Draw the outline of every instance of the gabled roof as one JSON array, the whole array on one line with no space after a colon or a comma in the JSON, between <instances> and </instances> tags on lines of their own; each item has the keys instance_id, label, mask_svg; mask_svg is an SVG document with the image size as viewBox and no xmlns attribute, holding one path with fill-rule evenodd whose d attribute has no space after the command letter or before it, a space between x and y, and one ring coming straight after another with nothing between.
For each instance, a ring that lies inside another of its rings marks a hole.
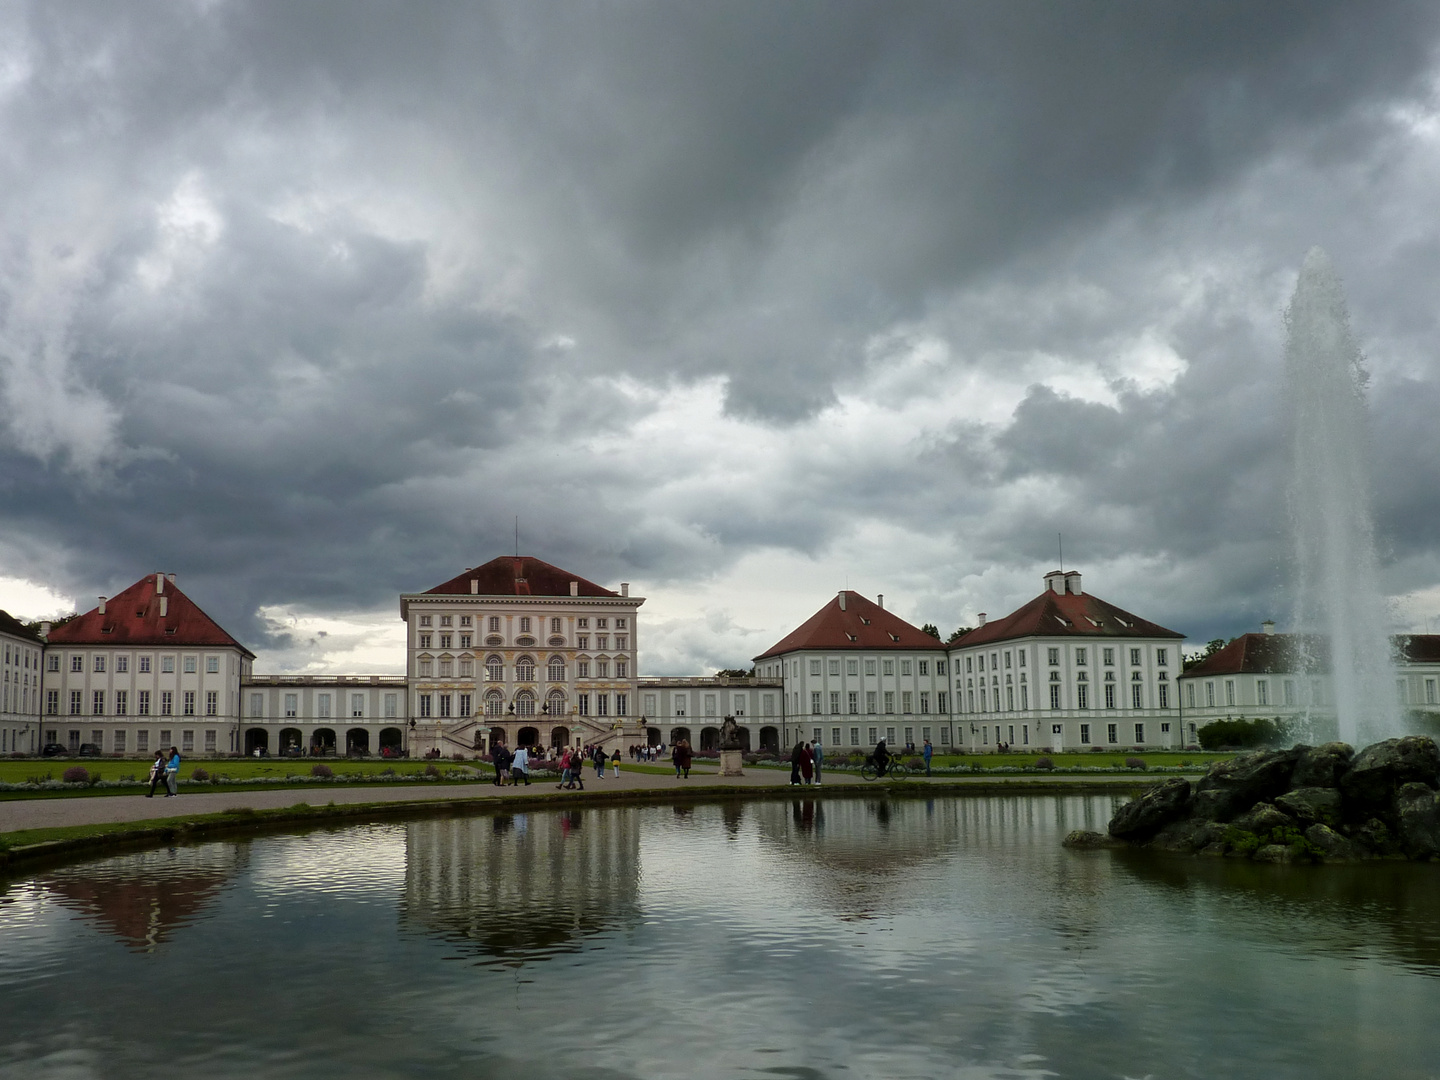
<instances>
[{"instance_id":1,"label":"gabled roof","mask_svg":"<svg viewBox=\"0 0 1440 1080\"><path fill-rule=\"evenodd\" d=\"M937 639L917 628L858 593L847 590L831 600L803 624L765 652L753 659L758 660L798 650L929 650L944 651L946 647ZM841 595L846 600L842 610Z\"/></svg>"},{"instance_id":2,"label":"gabled roof","mask_svg":"<svg viewBox=\"0 0 1440 1080\"><path fill-rule=\"evenodd\" d=\"M1322 674L1330 672L1329 641L1321 635L1248 633L1238 637L1200 663L1184 671L1180 677L1185 678L1246 673L1265 674L1293 673Z\"/></svg>"},{"instance_id":3,"label":"gabled roof","mask_svg":"<svg viewBox=\"0 0 1440 1080\"><path fill-rule=\"evenodd\" d=\"M507 556L497 558L480 566L467 570L448 581L429 590L427 594L476 594L484 596L571 596L571 582L576 583L578 596L599 597L616 597L620 594L536 558ZM478 587L472 588L472 581L478 582Z\"/></svg>"},{"instance_id":4,"label":"gabled roof","mask_svg":"<svg viewBox=\"0 0 1440 1080\"><path fill-rule=\"evenodd\" d=\"M1059 593L1047 590L1009 615L977 627L953 643L953 647L961 648L1035 636L1063 636L1107 638L1168 638L1183 640L1184 635L1145 620L1088 593Z\"/></svg>"},{"instance_id":5,"label":"gabled roof","mask_svg":"<svg viewBox=\"0 0 1440 1080\"><path fill-rule=\"evenodd\" d=\"M5 611L0 608L0 632L30 640L39 643L38 631L25 625Z\"/></svg>"},{"instance_id":6,"label":"gabled roof","mask_svg":"<svg viewBox=\"0 0 1440 1080\"><path fill-rule=\"evenodd\" d=\"M157 589L157 580L165 575L151 574L105 602L104 614L97 607L51 630L47 640L51 644L73 644L119 646L193 646L234 647L253 659L254 655L218 625L168 578ZM162 601L166 611L161 615Z\"/></svg>"}]
</instances>

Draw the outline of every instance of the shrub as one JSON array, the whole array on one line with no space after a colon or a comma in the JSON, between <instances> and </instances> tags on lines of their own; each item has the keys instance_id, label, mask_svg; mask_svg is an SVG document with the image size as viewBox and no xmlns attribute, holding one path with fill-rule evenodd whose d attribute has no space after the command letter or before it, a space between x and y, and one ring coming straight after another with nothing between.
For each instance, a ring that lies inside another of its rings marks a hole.
<instances>
[{"instance_id":1,"label":"shrub","mask_svg":"<svg viewBox=\"0 0 1440 1080\"><path fill-rule=\"evenodd\" d=\"M1144 759L1132 756L1125 759L1125 764L1127 768L1144 771L1148 768L1147 764Z\"/></svg>"},{"instance_id":2,"label":"shrub","mask_svg":"<svg viewBox=\"0 0 1440 1080\"><path fill-rule=\"evenodd\" d=\"M463 762L465 759L465 755L457 752L452 754L452 760L458 762Z\"/></svg>"},{"instance_id":3,"label":"shrub","mask_svg":"<svg viewBox=\"0 0 1440 1080\"><path fill-rule=\"evenodd\" d=\"M924 770L925 764L923 758L916 756L905 759L904 763L910 770Z\"/></svg>"},{"instance_id":4,"label":"shrub","mask_svg":"<svg viewBox=\"0 0 1440 1080\"><path fill-rule=\"evenodd\" d=\"M440 769L434 763L426 764L423 775L432 778L438 779L442 776Z\"/></svg>"},{"instance_id":5,"label":"shrub","mask_svg":"<svg viewBox=\"0 0 1440 1080\"><path fill-rule=\"evenodd\" d=\"M62 780L67 783L90 783L90 773L84 766L71 766L65 770L62 776Z\"/></svg>"},{"instance_id":6,"label":"shrub","mask_svg":"<svg viewBox=\"0 0 1440 1080\"><path fill-rule=\"evenodd\" d=\"M311 775L315 777L326 778L332 778L334 775L333 770L328 766L322 763L318 763L312 766Z\"/></svg>"},{"instance_id":7,"label":"shrub","mask_svg":"<svg viewBox=\"0 0 1440 1080\"><path fill-rule=\"evenodd\" d=\"M395 768L387 768L383 770L378 775L390 777L397 775Z\"/></svg>"},{"instance_id":8,"label":"shrub","mask_svg":"<svg viewBox=\"0 0 1440 1080\"><path fill-rule=\"evenodd\" d=\"M195 767L190 775L191 780L197 782L204 782L210 780L210 774L204 769L200 767Z\"/></svg>"},{"instance_id":9,"label":"shrub","mask_svg":"<svg viewBox=\"0 0 1440 1080\"><path fill-rule=\"evenodd\" d=\"M1243 718L1212 721L1199 729L1198 736L1202 747L1207 750L1216 750L1229 747L1244 749L1275 745L1288 741L1287 726L1280 721L1263 718L1250 720Z\"/></svg>"},{"instance_id":10,"label":"shrub","mask_svg":"<svg viewBox=\"0 0 1440 1080\"><path fill-rule=\"evenodd\" d=\"M1048 771L1054 769L1054 761L1049 757L1043 756L1036 759L1034 766L1035 769Z\"/></svg>"}]
</instances>

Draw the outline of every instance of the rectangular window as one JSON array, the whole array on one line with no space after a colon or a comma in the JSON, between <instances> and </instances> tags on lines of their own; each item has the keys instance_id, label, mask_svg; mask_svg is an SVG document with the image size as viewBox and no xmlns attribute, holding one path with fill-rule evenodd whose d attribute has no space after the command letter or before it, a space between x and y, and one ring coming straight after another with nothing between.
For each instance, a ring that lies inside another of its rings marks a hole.
<instances>
[{"instance_id":1,"label":"rectangular window","mask_svg":"<svg viewBox=\"0 0 1440 1080\"><path fill-rule=\"evenodd\" d=\"M137 730L136 747L136 751L143 753L148 752L149 748L149 730Z\"/></svg>"},{"instance_id":2,"label":"rectangular window","mask_svg":"<svg viewBox=\"0 0 1440 1080\"><path fill-rule=\"evenodd\" d=\"M195 715L196 696L195 691L184 691L183 703L184 715L191 716Z\"/></svg>"},{"instance_id":3,"label":"rectangular window","mask_svg":"<svg viewBox=\"0 0 1440 1080\"><path fill-rule=\"evenodd\" d=\"M885 715L894 714L894 692L888 690L884 692L883 702Z\"/></svg>"},{"instance_id":4,"label":"rectangular window","mask_svg":"<svg viewBox=\"0 0 1440 1080\"><path fill-rule=\"evenodd\" d=\"M829 662L829 674L832 676L839 676L840 672L840 663L838 659L831 659Z\"/></svg>"},{"instance_id":5,"label":"rectangular window","mask_svg":"<svg viewBox=\"0 0 1440 1080\"><path fill-rule=\"evenodd\" d=\"M920 709L920 714L930 714L930 696L928 692L922 692L919 693Z\"/></svg>"},{"instance_id":6,"label":"rectangular window","mask_svg":"<svg viewBox=\"0 0 1440 1080\"><path fill-rule=\"evenodd\" d=\"M182 730L182 740L181 747L182 751L188 753L194 751L194 731L193 730Z\"/></svg>"},{"instance_id":7,"label":"rectangular window","mask_svg":"<svg viewBox=\"0 0 1440 1080\"><path fill-rule=\"evenodd\" d=\"M433 703L431 694L426 693L419 695L419 715L423 718L430 718L432 715L432 709Z\"/></svg>"},{"instance_id":8,"label":"rectangular window","mask_svg":"<svg viewBox=\"0 0 1440 1080\"><path fill-rule=\"evenodd\" d=\"M608 716L609 702L609 695L605 693L596 694L596 716Z\"/></svg>"},{"instance_id":9,"label":"rectangular window","mask_svg":"<svg viewBox=\"0 0 1440 1080\"><path fill-rule=\"evenodd\" d=\"M104 715L105 710L104 708L105 692L102 690L95 690L92 694L92 715Z\"/></svg>"},{"instance_id":10,"label":"rectangular window","mask_svg":"<svg viewBox=\"0 0 1440 1080\"><path fill-rule=\"evenodd\" d=\"M129 657L124 655L116 657L116 673L128 673L128 663Z\"/></svg>"},{"instance_id":11,"label":"rectangular window","mask_svg":"<svg viewBox=\"0 0 1440 1080\"><path fill-rule=\"evenodd\" d=\"M115 696L115 714L120 717L128 714L128 690L117 690Z\"/></svg>"},{"instance_id":12,"label":"rectangular window","mask_svg":"<svg viewBox=\"0 0 1440 1080\"><path fill-rule=\"evenodd\" d=\"M873 659L867 659L864 661L865 667L865 676L872 677L876 675L876 661Z\"/></svg>"},{"instance_id":13,"label":"rectangular window","mask_svg":"<svg viewBox=\"0 0 1440 1080\"><path fill-rule=\"evenodd\" d=\"M1144 724L1142 723L1137 723L1134 725L1135 739L1135 743L1138 745L1145 743Z\"/></svg>"},{"instance_id":14,"label":"rectangular window","mask_svg":"<svg viewBox=\"0 0 1440 1080\"><path fill-rule=\"evenodd\" d=\"M97 673L103 673L106 669L106 660L104 654L96 654L93 659L93 671Z\"/></svg>"},{"instance_id":15,"label":"rectangular window","mask_svg":"<svg viewBox=\"0 0 1440 1080\"><path fill-rule=\"evenodd\" d=\"M590 715L590 705L589 707L590 695L587 693L577 694L577 710L579 715L584 716ZM683 713L678 714L683 716Z\"/></svg>"},{"instance_id":16,"label":"rectangular window","mask_svg":"<svg viewBox=\"0 0 1440 1080\"><path fill-rule=\"evenodd\" d=\"M1163 667L1167 666L1167 659L1168 651L1164 648L1156 648L1156 663L1158 667Z\"/></svg>"},{"instance_id":17,"label":"rectangular window","mask_svg":"<svg viewBox=\"0 0 1440 1080\"><path fill-rule=\"evenodd\" d=\"M161 715L169 716L173 714L173 692L169 691L161 691Z\"/></svg>"},{"instance_id":18,"label":"rectangular window","mask_svg":"<svg viewBox=\"0 0 1440 1080\"><path fill-rule=\"evenodd\" d=\"M440 618L440 625L443 627L449 627L453 625L453 617L450 615L442 615ZM528 629L528 625L524 628Z\"/></svg>"},{"instance_id":19,"label":"rectangular window","mask_svg":"<svg viewBox=\"0 0 1440 1080\"><path fill-rule=\"evenodd\" d=\"M1161 709L1169 709L1169 684L1161 681L1158 685L1158 704ZM1161 673L1163 679L1164 673Z\"/></svg>"},{"instance_id":20,"label":"rectangular window","mask_svg":"<svg viewBox=\"0 0 1440 1080\"><path fill-rule=\"evenodd\" d=\"M1437 704L1436 679L1428 677L1425 681L1425 699L1427 704Z\"/></svg>"},{"instance_id":21,"label":"rectangular window","mask_svg":"<svg viewBox=\"0 0 1440 1080\"><path fill-rule=\"evenodd\" d=\"M615 715L620 716L626 716L628 707L628 695L625 693L616 693L616 706Z\"/></svg>"},{"instance_id":22,"label":"rectangular window","mask_svg":"<svg viewBox=\"0 0 1440 1080\"><path fill-rule=\"evenodd\" d=\"M71 673L82 673L84 669L83 666L83 655L78 654L71 656Z\"/></svg>"},{"instance_id":23,"label":"rectangular window","mask_svg":"<svg viewBox=\"0 0 1440 1080\"><path fill-rule=\"evenodd\" d=\"M204 745L206 754L214 754L216 750L216 738L217 732L213 729L207 729L205 733L205 740Z\"/></svg>"},{"instance_id":24,"label":"rectangular window","mask_svg":"<svg viewBox=\"0 0 1440 1080\"><path fill-rule=\"evenodd\" d=\"M317 715L322 718L329 718L332 714L332 701L331 694L327 693L322 693L317 696Z\"/></svg>"},{"instance_id":25,"label":"rectangular window","mask_svg":"<svg viewBox=\"0 0 1440 1080\"><path fill-rule=\"evenodd\" d=\"M351 707L351 716L357 718L364 717L364 695L352 693L350 697Z\"/></svg>"},{"instance_id":26,"label":"rectangular window","mask_svg":"<svg viewBox=\"0 0 1440 1080\"><path fill-rule=\"evenodd\" d=\"M138 658L138 671L141 673L150 673L152 669L152 658L149 656L142 656Z\"/></svg>"},{"instance_id":27,"label":"rectangular window","mask_svg":"<svg viewBox=\"0 0 1440 1080\"><path fill-rule=\"evenodd\" d=\"M159 738L160 748L167 748L173 745L172 731L169 729L161 729L159 733Z\"/></svg>"},{"instance_id":28,"label":"rectangular window","mask_svg":"<svg viewBox=\"0 0 1440 1080\"><path fill-rule=\"evenodd\" d=\"M889 744L893 746L896 740L896 727L886 727L886 739Z\"/></svg>"},{"instance_id":29,"label":"rectangular window","mask_svg":"<svg viewBox=\"0 0 1440 1080\"><path fill-rule=\"evenodd\" d=\"M218 691L206 691L206 716L214 716L218 715Z\"/></svg>"},{"instance_id":30,"label":"rectangular window","mask_svg":"<svg viewBox=\"0 0 1440 1080\"><path fill-rule=\"evenodd\" d=\"M868 729L868 741L871 745L878 741L878 730L875 726Z\"/></svg>"},{"instance_id":31,"label":"rectangular window","mask_svg":"<svg viewBox=\"0 0 1440 1080\"><path fill-rule=\"evenodd\" d=\"M397 715L398 699L398 695L394 693L387 693L384 700L385 718L395 718Z\"/></svg>"},{"instance_id":32,"label":"rectangular window","mask_svg":"<svg viewBox=\"0 0 1440 1080\"><path fill-rule=\"evenodd\" d=\"M907 715L912 713L912 705L913 695L911 691L904 691L902 694L902 712Z\"/></svg>"},{"instance_id":33,"label":"rectangular window","mask_svg":"<svg viewBox=\"0 0 1440 1080\"><path fill-rule=\"evenodd\" d=\"M252 693L250 696L250 716L258 718L264 716L263 701L263 694L259 693Z\"/></svg>"},{"instance_id":34,"label":"rectangular window","mask_svg":"<svg viewBox=\"0 0 1440 1080\"><path fill-rule=\"evenodd\" d=\"M1236 704L1235 697L1235 685L1234 680L1225 680L1225 693L1227 706L1233 706Z\"/></svg>"},{"instance_id":35,"label":"rectangular window","mask_svg":"<svg viewBox=\"0 0 1440 1080\"><path fill-rule=\"evenodd\" d=\"M1114 648L1107 647L1102 650L1102 658L1103 666L1114 666Z\"/></svg>"},{"instance_id":36,"label":"rectangular window","mask_svg":"<svg viewBox=\"0 0 1440 1080\"><path fill-rule=\"evenodd\" d=\"M183 656L183 673L188 674L193 674L197 672L197 657L192 655Z\"/></svg>"},{"instance_id":37,"label":"rectangular window","mask_svg":"<svg viewBox=\"0 0 1440 1080\"><path fill-rule=\"evenodd\" d=\"M849 691L847 697L848 713L853 715L859 712L859 691Z\"/></svg>"},{"instance_id":38,"label":"rectangular window","mask_svg":"<svg viewBox=\"0 0 1440 1080\"><path fill-rule=\"evenodd\" d=\"M835 716L840 713L840 696L838 691L831 691L829 695L830 713Z\"/></svg>"},{"instance_id":39,"label":"rectangular window","mask_svg":"<svg viewBox=\"0 0 1440 1080\"><path fill-rule=\"evenodd\" d=\"M206 656L206 673L211 674L217 674L219 671L219 656Z\"/></svg>"},{"instance_id":40,"label":"rectangular window","mask_svg":"<svg viewBox=\"0 0 1440 1080\"><path fill-rule=\"evenodd\" d=\"M1061 708L1061 687L1059 683L1052 683L1049 688L1050 694L1050 709L1057 710Z\"/></svg>"},{"instance_id":41,"label":"rectangular window","mask_svg":"<svg viewBox=\"0 0 1440 1080\"><path fill-rule=\"evenodd\" d=\"M1261 706L1268 706L1269 702L1268 684L1268 680L1260 679L1256 683L1256 688L1257 704Z\"/></svg>"},{"instance_id":42,"label":"rectangular window","mask_svg":"<svg viewBox=\"0 0 1440 1080\"><path fill-rule=\"evenodd\" d=\"M1132 708L1140 710L1143 706L1143 688L1141 683L1132 683Z\"/></svg>"},{"instance_id":43,"label":"rectangular window","mask_svg":"<svg viewBox=\"0 0 1440 1080\"><path fill-rule=\"evenodd\" d=\"M83 699L82 691L78 690L72 690L70 694L70 715L80 715L82 711Z\"/></svg>"},{"instance_id":44,"label":"rectangular window","mask_svg":"<svg viewBox=\"0 0 1440 1080\"><path fill-rule=\"evenodd\" d=\"M421 615L419 619L419 625L425 627L429 627L433 625L432 615L426 615ZM498 620L493 620L496 624L493 628L498 630Z\"/></svg>"},{"instance_id":45,"label":"rectangular window","mask_svg":"<svg viewBox=\"0 0 1440 1080\"><path fill-rule=\"evenodd\" d=\"M1107 682L1104 686L1105 709L1115 709L1116 705L1115 684Z\"/></svg>"},{"instance_id":46,"label":"rectangular window","mask_svg":"<svg viewBox=\"0 0 1440 1080\"><path fill-rule=\"evenodd\" d=\"M1296 692L1295 681L1286 679L1283 683L1283 687L1284 705L1293 707L1296 703Z\"/></svg>"},{"instance_id":47,"label":"rectangular window","mask_svg":"<svg viewBox=\"0 0 1440 1080\"><path fill-rule=\"evenodd\" d=\"M1112 744L1118 743L1117 724L1107 724L1107 741Z\"/></svg>"},{"instance_id":48,"label":"rectangular window","mask_svg":"<svg viewBox=\"0 0 1440 1080\"><path fill-rule=\"evenodd\" d=\"M918 663L918 667L917 672L919 676L928 676L928 661L921 660L916 663Z\"/></svg>"},{"instance_id":49,"label":"rectangular window","mask_svg":"<svg viewBox=\"0 0 1440 1080\"><path fill-rule=\"evenodd\" d=\"M1142 663L1142 650L1139 648L1132 648L1129 650L1130 658L1130 665L1133 667L1139 667Z\"/></svg>"},{"instance_id":50,"label":"rectangular window","mask_svg":"<svg viewBox=\"0 0 1440 1080\"><path fill-rule=\"evenodd\" d=\"M1089 708L1088 683L1079 683L1077 686L1077 709L1085 710Z\"/></svg>"},{"instance_id":51,"label":"rectangular window","mask_svg":"<svg viewBox=\"0 0 1440 1080\"><path fill-rule=\"evenodd\" d=\"M1075 647L1074 653L1076 666L1085 666L1087 663L1087 651L1086 647Z\"/></svg>"},{"instance_id":52,"label":"rectangular window","mask_svg":"<svg viewBox=\"0 0 1440 1080\"><path fill-rule=\"evenodd\" d=\"M850 745L857 746L859 745L859 729L855 727L849 728L850 741ZM835 741L839 742L838 736Z\"/></svg>"},{"instance_id":53,"label":"rectangular window","mask_svg":"<svg viewBox=\"0 0 1440 1080\"><path fill-rule=\"evenodd\" d=\"M298 695L294 693L287 693L284 697L284 713L287 718L292 718L297 716L298 708Z\"/></svg>"},{"instance_id":54,"label":"rectangular window","mask_svg":"<svg viewBox=\"0 0 1440 1080\"><path fill-rule=\"evenodd\" d=\"M1191 683L1187 683L1186 690L1187 707L1192 709L1196 707L1195 685L1192 681Z\"/></svg>"},{"instance_id":55,"label":"rectangular window","mask_svg":"<svg viewBox=\"0 0 1440 1080\"><path fill-rule=\"evenodd\" d=\"M161 656L161 673L175 673L175 656Z\"/></svg>"},{"instance_id":56,"label":"rectangular window","mask_svg":"<svg viewBox=\"0 0 1440 1080\"><path fill-rule=\"evenodd\" d=\"M48 670L52 672L59 672L60 668L60 658L58 654L56 655L51 655L48 659Z\"/></svg>"},{"instance_id":57,"label":"rectangular window","mask_svg":"<svg viewBox=\"0 0 1440 1080\"><path fill-rule=\"evenodd\" d=\"M902 659L900 663L901 675L904 676L910 676L912 668L910 659Z\"/></svg>"},{"instance_id":58,"label":"rectangular window","mask_svg":"<svg viewBox=\"0 0 1440 1080\"><path fill-rule=\"evenodd\" d=\"M450 694L438 694L439 717L444 718L450 718L452 715L452 698Z\"/></svg>"},{"instance_id":59,"label":"rectangular window","mask_svg":"<svg viewBox=\"0 0 1440 1080\"><path fill-rule=\"evenodd\" d=\"M137 690L137 715L150 715L150 690Z\"/></svg>"},{"instance_id":60,"label":"rectangular window","mask_svg":"<svg viewBox=\"0 0 1440 1080\"><path fill-rule=\"evenodd\" d=\"M1205 684L1206 700L1207 707L1215 707L1215 686L1213 682L1208 682Z\"/></svg>"},{"instance_id":61,"label":"rectangular window","mask_svg":"<svg viewBox=\"0 0 1440 1080\"><path fill-rule=\"evenodd\" d=\"M1058 666L1060 662L1060 649L1057 647L1047 648L1048 662L1049 666Z\"/></svg>"},{"instance_id":62,"label":"rectangular window","mask_svg":"<svg viewBox=\"0 0 1440 1080\"><path fill-rule=\"evenodd\" d=\"M877 693L874 691L866 691L866 713L872 715L876 714L877 708Z\"/></svg>"},{"instance_id":63,"label":"rectangular window","mask_svg":"<svg viewBox=\"0 0 1440 1080\"><path fill-rule=\"evenodd\" d=\"M716 713L717 703L715 694L706 694L704 697L704 715L707 717L716 717Z\"/></svg>"},{"instance_id":64,"label":"rectangular window","mask_svg":"<svg viewBox=\"0 0 1440 1080\"><path fill-rule=\"evenodd\" d=\"M472 694L464 693L459 695L459 706L458 715L461 717L467 717L471 716L472 710ZM352 715L358 716L362 714L357 712Z\"/></svg>"},{"instance_id":65,"label":"rectangular window","mask_svg":"<svg viewBox=\"0 0 1440 1080\"><path fill-rule=\"evenodd\" d=\"M894 672L894 661L891 659L884 659L882 662L882 675L887 676L893 676Z\"/></svg>"},{"instance_id":66,"label":"rectangular window","mask_svg":"<svg viewBox=\"0 0 1440 1080\"><path fill-rule=\"evenodd\" d=\"M490 633L498 633L501 628L501 619L497 616L491 616L488 620L488 628ZM582 619L579 624L584 627L587 621Z\"/></svg>"},{"instance_id":67,"label":"rectangular window","mask_svg":"<svg viewBox=\"0 0 1440 1080\"><path fill-rule=\"evenodd\" d=\"M858 675L858 660L854 659L847 659L846 664L846 674L849 676L854 676Z\"/></svg>"},{"instance_id":68,"label":"rectangular window","mask_svg":"<svg viewBox=\"0 0 1440 1080\"><path fill-rule=\"evenodd\" d=\"M1090 744L1090 725L1083 722L1080 726L1080 744Z\"/></svg>"},{"instance_id":69,"label":"rectangular window","mask_svg":"<svg viewBox=\"0 0 1440 1080\"><path fill-rule=\"evenodd\" d=\"M812 691L811 696L811 711L812 715L820 715L822 712L822 696L820 691Z\"/></svg>"},{"instance_id":70,"label":"rectangular window","mask_svg":"<svg viewBox=\"0 0 1440 1080\"><path fill-rule=\"evenodd\" d=\"M948 712L948 693L944 691L937 692L937 711L942 714ZM1024 708L1023 699L1022 693L1022 708Z\"/></svg>"},{"instance_id":71,"label":"rectangular window","mask_svg":"<svg viewBox=\"0 0 1440 1080\"><path fill-rule=\"evenodd\" d=\"M822 674L821 663L820 659L811 659L809 666L809 674L812 676L819 676Z\"/></svg>"}]
</instances>

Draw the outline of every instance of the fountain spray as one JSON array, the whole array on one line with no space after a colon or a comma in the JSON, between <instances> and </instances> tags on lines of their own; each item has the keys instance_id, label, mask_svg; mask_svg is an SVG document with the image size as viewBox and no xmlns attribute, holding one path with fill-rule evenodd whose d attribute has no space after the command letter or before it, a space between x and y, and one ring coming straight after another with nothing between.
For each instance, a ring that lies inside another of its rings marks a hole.
<instances>
[{"instance_id":1,"label":"fountain spray","mask_svg":"<svg viewBox=\"0 0 1440 1080\"><path fill-rule=\"evenodd\" d=\"M1341 739L1357 747L1402 733L1385 602L1379 588L1368 470L1370 459L1365 391L1369 378L1352 334L1342 285L1327 255L1317 246L1306 255L1286 317L1288 331L1285 358L1291 413L1293 462L1290 513L1294 545L1295 629L1310 635L1296 641L1328 641L1329 665L1333 675L1333 710ZM1332 702L1323 702L1311 712L1331 713Z\"/></svg>"}]
</instances>

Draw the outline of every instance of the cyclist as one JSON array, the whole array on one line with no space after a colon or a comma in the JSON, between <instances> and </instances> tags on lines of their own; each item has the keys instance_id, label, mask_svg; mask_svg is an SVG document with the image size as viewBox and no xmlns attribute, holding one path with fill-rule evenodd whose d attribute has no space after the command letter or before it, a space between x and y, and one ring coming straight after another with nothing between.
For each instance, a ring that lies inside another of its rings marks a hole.
<instances>
[{"instance_id":1,"label":"cyclist","mask_svg":"<svg viewBox=\"0 0 1440 1080\"><path fill-rule=\"evenodd\" d=\"M886 773L889 764L890 758L886 745L886 741L883 737L878 742L872 755L871 759L877 771L877 777L883 777Z\"/></svg>"}]
</instances>

